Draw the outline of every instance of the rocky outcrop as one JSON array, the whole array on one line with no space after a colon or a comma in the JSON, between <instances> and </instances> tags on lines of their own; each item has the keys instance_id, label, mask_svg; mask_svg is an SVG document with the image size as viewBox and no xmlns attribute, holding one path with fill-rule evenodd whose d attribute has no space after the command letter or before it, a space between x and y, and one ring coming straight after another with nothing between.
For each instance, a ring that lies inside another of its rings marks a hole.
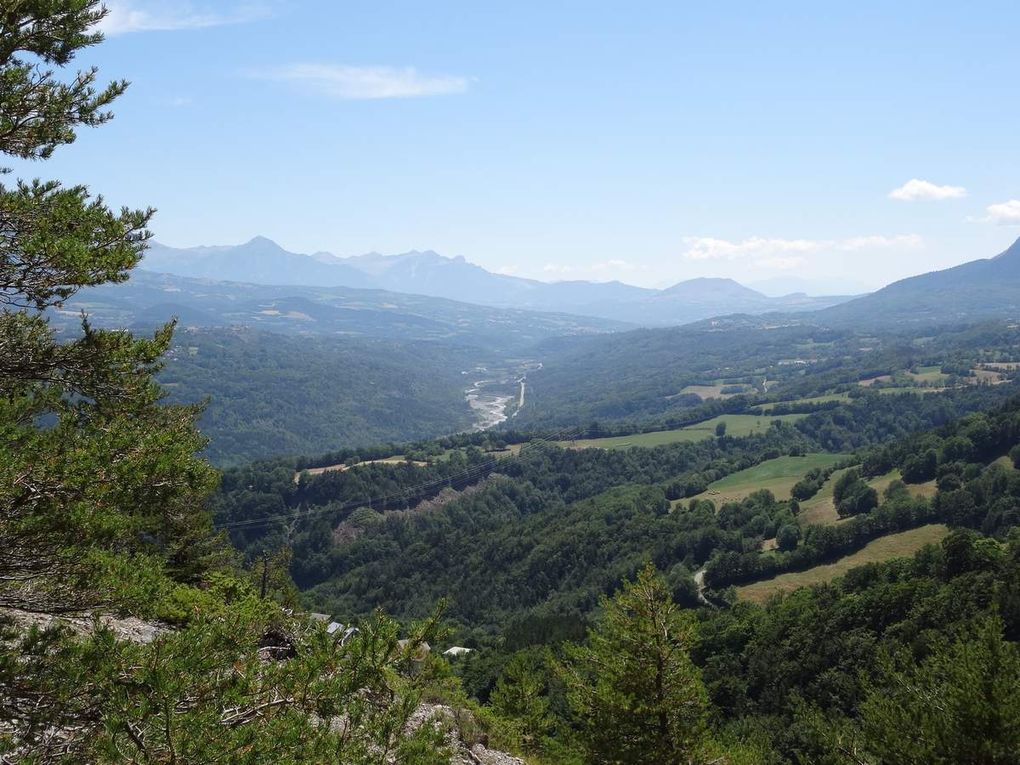
<instances>
[{"instance_id":1,"label":"rocky outcrop","mask_svg":"<svg viewBox=\"0 0 1020 765\"><path fill-rule=\"evenodd\" d=\"M92 631L97 624L110 629L119 640L136 643L145 644L152 642L158 636L169 631L171 627L155 622L148 622L135 617L119 617L108 614L81 615L77 616L33 612L10 608L0 608L0 618L10 619L20 631L26 631L34 626L43 629L55 627L64 627L81 636Z\"/></svg>"},{"instance_id":2,"label":"rocky outcrop","mask_svg":"<svg viewBox=\"0 0 1020 765\"><path fill-rule=\"evenodd\" d=\"M410 720L407 727L411 730L429 724L445 729L447 733L447 741L453 753L450 761L451 765L527 765L523 760L501 751L490 749L484 743L472 740L471 730L476 728L477 724L470 712L459 711L449 706L438 704L421 704Z\"/></svg>"},{"instance_id":3,"label":"rocky outcrop","mask_svg":"<svg viewBox=\"0 0 1020 765\"><path fill-rule=\"evenodd\" d=\"M487 739L471 712L439 704L421 704L408 722L407 731L413 731L424 725L432 725L444 731L451 754L450 765L527 765L524 761L507 753L487 748ZM41 629L62 627L78 635L84 635L93 631L97 625L110 629L119 640L142 644L150 643L160 636L172 630L170 626L133 617L119 617L108 614L76 615L59 615L8 608L0 608L0 620L12 622L18 632L23 633L34 627ZM290 636L281 631L271 630L262 638L259 653L263 660L268 662L288 659L293 653L293 646ZM56 747L73 738L73 731L54 729L49 733ZM327 721L330 726L339 729L346 723L338 716ZM14 729L0 721L0 735L17 733ZM424 643L422 659L430 648ZM13 762L18 760L6 760L0 757L0 763Z\"/></svg>"}]
</instances>

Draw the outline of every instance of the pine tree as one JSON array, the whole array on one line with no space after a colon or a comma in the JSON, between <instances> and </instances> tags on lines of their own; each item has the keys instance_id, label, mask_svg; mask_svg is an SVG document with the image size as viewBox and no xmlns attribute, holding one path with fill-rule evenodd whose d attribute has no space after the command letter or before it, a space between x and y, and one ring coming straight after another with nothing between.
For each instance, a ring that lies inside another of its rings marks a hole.
<instances>
[{"instance_id":1,"label":"pine tree","mask_svg":"<svg viewBox=\"0 0 1020 765\"><path fill-rule=\"evenodd\" d=\"M559 669L567 687L570 704L581 723L584 741L591 762L600 764L665 765L702 762L709 740L706 726L707 696L699 674L688 654L694 640L694 620L676 606L665 583L650 565L640 572L636 581L626 583L614 597L602 601L602 615L590 633L586 644L570 650L565 665Z\"/></svg>"},{"instance_id":2,"label":"pine tree","mask_svg":"<svg viewBox=\"0 0 1020 765\"><path fill-rule=\"evenodd\" d=\"M554 721L550 711L550 704L547 692L547 658L543 653L537 657L522 652L514 656L503 670L490 697L490 706L493 712L511 726L521 747L530 751L537 749L541 739L551 731Z\"/></svg>"},{"instance_id":3,"label":"pine tree","mask_svg":"<svg viewBox=\"0 0 1020 765\"><path fill-rule=\"evenodd\" d=\"M106 556L157 550L179 578L197 577L211 540L209 522L197 509L215 480L213 471L193 455L205 444L194 425L195 408L161 406L161 391L152 378L172 338L172 324L144 340L124 332L96 330L83 318L80 337L58 338L46 316L83 287L125 280L146 246L151 210L111 210L84 186L66 187L55 181L20 181L0 184L0 550L0 604L35 610L79 609L109 595L89 585ZM102 125L111 118L108 107L128 86L122 80L99 88L95 68L60 78L77 53L103 39L93 29L104 13L97 0L21 0L2 4L0 18L0 153L21 160L44 160L75 139L78 129Z\"/></svg>"}]
</instances>

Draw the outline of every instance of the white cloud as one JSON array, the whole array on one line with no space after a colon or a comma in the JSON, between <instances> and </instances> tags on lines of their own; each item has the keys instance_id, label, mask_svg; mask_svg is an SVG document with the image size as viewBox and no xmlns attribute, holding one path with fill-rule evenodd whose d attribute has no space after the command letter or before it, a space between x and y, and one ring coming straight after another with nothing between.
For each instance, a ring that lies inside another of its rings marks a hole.
<instances>
[{"instance_id":1,"label":"white cloud","mask_svg":"<svg viewBox=\"0 0 1020 765\"><path fill-rule=\"evenodd\" d=\"M1020 200L1013 199L1005 202L989 205L986 209L987 215L981 218L971 219L980 222L984 222L1007 226L1020 225Z\"/></svg>"},{"instance_id":2,"label":"white cloud","mask_svg":"<svg viewBox=\"0 0 1020 765\"><path fill-rule=\"evenodd\" d=\"M945 185L938 185L925 180L915 179L910 180L901 186L891 191L888 195L891 199L902 201L937 200L941 200L966 197L967 193L965 187Z\"/></svg>"},{"instance_id":3,"label":"white cloud","mask_svg":"<svg viewBox=\"0 0 1020 765\"><path fill-rule=\"evenodd\" d=\"M255 77L275 81L296 83L328 97L346 100L366 100L421 97L463 93L467 90L470 82L469 78L451 75L427 75L420 73L413 67L365 66L306 64L289 65L252 73Z\"/></svg>"},{"instance_id":4,"label":"white cloud","mask_svg":"<svg viewBox=\"0 0 1020 765\"><path fill-rule=\"evenodd\" d=\"M267 5L258 3L242 3L228 4L220 2L214 6L210 3L196 4L174 0L106 0L105 5L109 12L99 25L99 30L110 36L139 32L197 29L250 22L269 17L270 11Z\"/></svg>"},{"instance_id":5,"label":"white cloud","mask_svg":"<svg viewBox=\"0 0 1020 765\"><path fill-rule=\"evenodd\" d=\"M690 260L722 260L733 261L749 259L764 267L783 270L797 267L804 262L803 255L827 251L852 252L866 250L897 248L902 249L919 247L923 245L922 237L914 234L887 236L873 235L834 240L792 239L753 237L738 241L733 241L710 237L686 237L683 241L687 248L683 256Z\"/></svg>"}]
</instances>

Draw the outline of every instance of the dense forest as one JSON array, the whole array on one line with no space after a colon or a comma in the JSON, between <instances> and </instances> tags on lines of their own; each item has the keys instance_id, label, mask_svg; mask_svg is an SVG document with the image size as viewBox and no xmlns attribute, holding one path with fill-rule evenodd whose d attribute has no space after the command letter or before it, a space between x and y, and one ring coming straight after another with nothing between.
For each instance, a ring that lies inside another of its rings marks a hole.
<instances>
[{"instance_id":1,"label":"dense forest","mask_svg":"<svg viewBox=\"0 0 1020 765\"><path fill-rule=\"evenodd\" d=\"M991 734L992 762L1010 762L1014 735L939 717L925 718L923 737L904 738L899 727L905 714L920 714L917 700L902 695L890 706L886 689L904 681L962 684L953 693L981 694L982 672L1018 672L1014 638L1018 616L1016 543L1011 541L1020 505L1020 402L1012 385L960 389L935 395L871 393L748 438L726 437L650 448L568 449L538 441L515 457L488 457L479 444L458 447L430 465L370 463L295 479L294 464L263 465L228 472L213 505L217 519L251 557L282 544L294 545L293 574L312 604L347 617L380 608L402 619L419 618L443 597L456 642L474 650L454 666L466 691L495 712L511 742L543 761L580 761L608 743L585 727L590 708L571 693L576 671L607 645L601 635L621 585L654 592L659 606L676 615L693 663L687 669L704 684L705 747L726 749L732 761L879 762L899 751L905 762L950 761ZM809 453L838 438L847 458L797 484L801 501L808 502L843 464L832 495L844 523L819 526L800 523L799 501L760 490L720 506L700 497L706 484L769 460ZM889 534L935 523L959 529L912 560L873 564L834 583L755 605L737 599L731 586L833 562ZM1010 720L1018 703L1009 688L988 690ZM892 470L901 475L879 494L864 482ZM440 500L406 499L408 487L421 487ZM971 662L954 676L953 663L962 655ZM688 623L679 609L698 609L696 621ZM767 539L779 539L777 551L761 551ZM939 738L942 725L955 734L950 742ZM933 496L912 490L934 482ZM704 568L704 595L693 576ZM956 704L986 702L961 695ZM641 574L648 563L660 574ZM381 492L393 499L373 504Z\"/></svg>"},{"instance_id":2,"label":"dense forest","mask_svg":"<svg viewBox=\"0 0 1020 765\"><path fill-rule=\"evenodd\" d=\"M311 588L316 602L343 614L365 614L378 606L397 616L422 615L445 594L451 596L449 615L477 628L509 621L531 610L586 610L649 556L663 571L674 571L677 587L692 597L690 578L695 570L724 552L739 555L757 546L791 516L787 504L769 500L732 515L696 498L689 513L668 512L672 501L696 493L719 478L780 455L852 450L899 440L995 404L1010 395L1013 386L975 387L936 396L874 394L814 414L794 424L776 422L763 435L621 450L565 449L538 441L512 458L500 458L473 446L452 450L446 458L422 465L371 463L296 479L292 462L263 463L226 472L213 506L215 520L250 557L285 544L294 551L293 573L301 588ZM890 447L864 462L870 473L887 472L900 458ZM872 531L873 537L892 528L887 524ZM795 555L807 556L805 545Z\"/></svg>"},{"instance_id":3,"label":"dense forest","mask_svg":"<svg viewBox=\"0 0 1020 765\"><path fill-rule=\"evenodd\" d=\"M432 343L401 343L396 341L287 336L241 330L191 330L179 332L159 378L174 403L192 403L207 400L199 424L203 433L211 440L205 454L216 464L240 463L272 455L322 453L343 445L355 447L433 437L469 428L474 422L464 395L467 385L462 371L478 364L477 351Z\"/></svg>"}]
</instances>

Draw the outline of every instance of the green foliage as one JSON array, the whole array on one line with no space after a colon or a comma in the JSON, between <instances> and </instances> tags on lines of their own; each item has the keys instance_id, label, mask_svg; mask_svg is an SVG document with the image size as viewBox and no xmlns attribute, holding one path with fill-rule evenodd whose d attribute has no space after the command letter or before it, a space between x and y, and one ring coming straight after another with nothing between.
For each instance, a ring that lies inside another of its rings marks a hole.
<instances>
[{"instance_id":1,"label":"green foliage","mask_svg":"<svg viewBox=\"0 0 1020 765\"><path fill-rule=\"evenodd\" d=\"M902 473L904 481L908 483L921 483L934 477L938 461L938 456L934 449L928 449L921 454L909 456L903 464Z\"/></svg>"},{"instance_id":2,"label":"green foliage","mask_svg":"<svg viewBox=\"0 0 1020 765\"><path fill-rule=\"evenodd\" d=\"M784 552L795 549L801 537L801 530L799 525L795 523L787 523L780 527L777 533L776 537L778 549Z\"/></svg>"},{"instance_id":3,"label":"green foliage","mask_svg":"<svg viewBox=\"0 0 1020 765\"><path fill-rule=\"evenodd\" d=\"M0 309L0 548L9 551L0 562L0 603L35 608L79 608L104 598L89 582L98 573L91 565L104 553L160 553L168 562L168 571L183 581L196 578L217 554L210 524L198 507L215 482L214 472L193 456L205 443L194 427L195 408L161 406L161 392L151 378L172 338L169 325L149 339L137 339L125 333L96 331L84 322L80 338L60 345L41 310L59 304L84 286L124 279L144 248L150 211L111 211L83 187L63 188L58 183L35 181L0 187ZM42 64L63 67L79 50L100 41L89 29L103 13L97 2L76 1L68 3L20 2L0 16L0 80L0 152L13 157L46 159L58 145L72 142L79 127L98 125L110 118L104 108L125 88L124 82L96 91L96 71L80 72L67 83Z\"/></svg>"},{"instance_id":4,"label":"green foliage","mask_svg":"<svg viewBox=\"0 0 1020 765\"><path fill-rule=\"evenodd\" d=\"M80 72L69 84L56 80L51 72L35 65L34 58L49 66L66 66L80 50L97 43L103 38L91 29L105 14L98 3L81 0L57 4L46 0L27 0L4 10L0 59L3 63L4 85L0 111L3 115L2 128L4 153L24 159L47 159L56 147L73 141L77 125L95 126L109 119L111 115L103 110L125 89L125 82L114 83L97 93L94 88L97 71Z\"/></svg>"},{"instance_id":5,"label":"green foliage","mask_svg":"<svg viewBox=\"0 0 1020 765\"><path fill-rule=\"evenodd\" d=\"M771 601L763 609L745 604L702 613L695 661L702 669L704 681L718 718L731 733L753 738L764 733L779 762L845 763L838 747L859 751L858 763L901 762L897 757L865 757L859 725L862 706L868 698L880 699L883 694L904 702L900 695L912 686L888 671L885 655L895 656L899 673L954 644L975 641L973 626L996 613L1001 620L998 637L1007 641L1003 651L1015 652L1015 639L1020 636L1020 547L1013 541L1005 548L972 531L956 531L939 546L922 549L914 557L860 567L832 584L799 590ZM909 736L914 728L908 725L901 733ZM1015 670L1000 666L1006 675ZM981 760L932 760L946 762Z\"/></svg>"},{"instance_id":6,"label":"green foliage","mask_svg":"<svg viewBox=\"0 0 1020 765\"><path fill-rule=\"evenodd\" d=\"M868 512L878 506L878 495L876 490L868 485L862 478L859 470L851 469L844 473L836 482L833 489L833 498L840 516L850 516Z\"/></svg>"},{"instance_id":7,"label":"green foliage","mask_svg":"<svg viewBox=\"0 0 1020 765\"><path fill-rule=\"evenodd\" d=\"M569 701L580 722L582 739L591 763L659 763L700 762L707 743L707 700L699 673L688 655L694 640L694 621L675 606L664 583L650 566L640 572L635 582L628 582L614 598L602 601L603 612L590 633L587 643L569 650L561 674L567 686Z\"/></svg>"},{"instance_id":8,"label":"green foliage","mask_svg":"<svg viewBox=\"0 0 1020 765\"><path fill-rule=\"evenodd\" d=\"M219 618L203 618L181 630L164 633L147 646L118 640L109 628L100 627L80 638L55 630L31 631L0 657L0 713L13 736L0 742L0 752L27 761L170 763L174 762L319 763L339 762L380 765L391 756L403 764L436 765L449 761L440 731L427 723L408 733L407 725L423 691L410 668L421 641L430 635L428 626L416 631L407 645L398 644L396 624L379 617L363 624L361 634L343 643L326 634L323 628L233 610Z\"/></svg>"},{"instance_id":9,"label":"green foliage","mask_svg":"<svg viewBox=\"0 0 1020 765\"><path fill-rule=\"evenodd\" d=\"M504 668L489 699L489 708L497 717L508 723L517 750L540 751L545 739L552 731L554 719L550 712L547 684L549 678L551 657L541 653L536 657L525 652L514 655Z\"/></svg>"},{"instance_id":10,"label":"green foliage","mask_svg":"<svg viewBox=\"0 0 1020 765\"><path fill-rule=\"evenodd\" d=\"M838 468L840 464L836 464L826 467L818 467L811 470L799 481L791 488L791 497L797 501L804 501L813 497L818 493L829 478Z\"/></svg>"},{"instance_id":11,"label":"green foliage","mask_svg":"<svg viewBox=\"0 0 1020 765\"><path fill-rule=\"evenodd\" d=\"M948 646L941 646L917 666L908 658L885 660L879 680L870 688L861 708L861 748L867 761L902 763L906 765L926 765L930 763L985 763L992 765L1014 763L1020 748L1020 647L1004 640L1001 620L991 618L979 623L974 632Z\"/></svg>"}]
</instances>

